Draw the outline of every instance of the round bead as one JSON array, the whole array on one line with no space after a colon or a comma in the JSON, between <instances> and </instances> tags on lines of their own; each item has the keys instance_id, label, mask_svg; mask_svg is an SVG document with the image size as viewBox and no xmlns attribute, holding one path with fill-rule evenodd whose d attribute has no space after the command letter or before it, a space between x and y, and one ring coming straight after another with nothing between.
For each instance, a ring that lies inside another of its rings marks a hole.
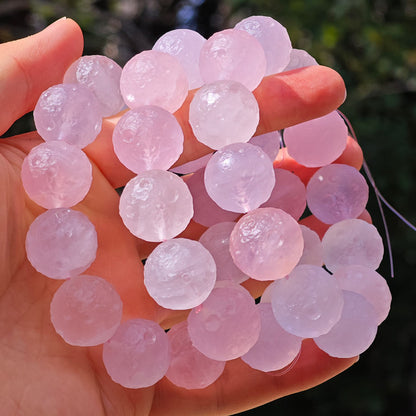
<instances>
[{"instance_id":1,"label":"round bead","mask_svg":"<svg viewBox=\"0 0 416 416\"><path fill-rule=\"evenodd\" d=\"M299 265L291 272L287 278L278 280L273 283L273 288L271 296L271 302L274 314L279 324L288 332L303 338L310 338L319 336L328 332L338 321L341 316L343 305L343 295L336 280L330 274L320 267L312 265Z\"/></svg>"},{"instance_id":2,"label":"round bead","mask_svg":"<svg viewBox=\"0 0 416 416\"><path fill-rule=\"evenodd\" d=\"M202 389L210 385L218 379L224 370L225 362L210 359L204 355L194 347L188 333L187 322L185 321L173 326L168 333L168 338L171 345L172 357L170 365L168 370L166 376L174 385L188 389Z\"/></svg>"},{"instance_id":3,"label":"round bead","mask_svg":"<svg viewBox=\"0 0 416 416\"><path fill-rule=\"evenodd\" d=\"M122 315L122 301L112 285L100 277L85 275L75 276L65 281L54 294L50 307L51 321L57 333L69 344L79 346L93 346L101 344L107 341L114 334L120 323Z\"/></svg>"},{"instance_id":4,"label":"round bead","mask_svg":"<svg viewBox=\"0 0 416 416\"><path fill-rule=\"evenodd\" d=\"M377 332L377 319L375 311L367 300L361 295L353 292L343 291L344 301L344 305L341 317L339 320L329 332L314 339L319 348L331 356L341 358L348 358L356 356L367 350L374 340Z\"/></svg>"},{"instance_id":5,"label":"round bead","mask_svg":"<svg viewBox=\"0 0 416 416\"><path fill-rule=\"evenodd\" d=\"M272 163L268 156L258 147L247 143L235 143L224 147L215 153L206 165L204 176L205 186L208 194L214 201L218 205L222 208L230 211L244 213L259 207L264 202L269 198L275 183L275 176Z\"/></svg>"},{"instance_id":6,"label":"round bead","mask_svg":"<svg viewBox=\"0 0 416 416\"><path fill-rule=\"evenodd\" d=\"M236 265L245 273L252 278L259 280L273 280L284 277L293 270L301 257L304 245L300 226L291 216L280 209L272 208L259 208L244 215L237 223L231 234L230 241L230 251Z\"/></svg>"},{"instance_id":7,"label":"round bead","mask_svg":"<svg viewBox=\"0 0 416 416\"><path fill-rule=\"evenodd\" d=\"M98 55L92 55L90 56L83 56L76 60L66 71L64 77L64 83L78 83L83 85L89 89L95 96L99 104L102 117L107 117L119 113L125 106L120 90L120 79L122 68L114 61L106 56Z\"/></svg>"},{"instance_id":8,"label":"round bead","mask_svg":"<svg viewBox=\"0 0 416 416\"><path fill-rule=\"evenodd\" d=\"M48 209L52 208L69 207L75 205L84 199L90 188L92 180L92 167L88 158L82 150L65 142L56 141L41 144L33 148L23 161L21 172L22 183L28 196L35 202L41 206Z\"/></svg>"},{"instance_id":9,"label":"round bead","mask_svg":"<svg viewBox=\"0 0 416 416\"><path fill-rule=\"evenodd\" d=\"M256 307L255 302L248 291L241 286L230 282L220 282L219 286L215 287L205 302L192 310L188 317L188 330L193 345L206 356L214 360L225 361L240 357L252 347L258 339L260 331L260 314Z\"/></svg>"},{"instance_id":10,"label":"round bead","mask_svg":"<svg viewBox=\"0 0 416 416\"><path fill-rule=\"evenodd\" d=\"M336 110L327 115L314 119L289 127L284 130L284 139L289 155L299 163L308 167L320 167L331 163L337 159L342 153L346 147L348 135L347 127L342 118Z\"/></svg>"},{"instance_id":11,"label":"round bead","mask_svg":"<svg viewBox=\"0 0 416 416\"><path fill-rule=\"evenodd\" d=\"M272 308L270 303L261 303L256 306L260 312L261 322L261 329L258 341L246 354L241 357L243 361L253 368L266 372L278 370L283 368L291 363L297 356L301 348L302 338L296 336L285 331L277 322L274 316Z\"/></svg>"},{"instance_id":12,"label":"round bead","mask_svg":"<svg viewBox=\"0 0 416 416\"><path fill-rule=\"evenodd\" d=\"M201 75L205 83L210 83L219 80L232 80L240 82L251 91L257 87L265 74L266 68L266 58L263 48L257 39L244 31L235 29L227 29L216 33L206 41L202 47L199 60Z\"/></svg>"},{"instance_id":13,"label":"round bead","mask_svg":"<svg viewBox=\"0 0 416 416\"><path fill-rule=\"evenodd\" d=\"M120 87L123 98L127 106L131 108L136 108L145 105L155 105L163 108L172 113L179 109L183 103L188 93L189 84L187 75L177 58L168 54L154 50L147 50L136 55L127 62L122 71L120 82Z\"/></svg>"},{"instance_id":14,"label":"round bead","mask_svg":"<svg viewBox=\"0 0 416 416\"><path fill-rule=\"evenodd\" d=\"M236 283L240 283L248 279L248 276L246 275L235 265L230 253L229 244L230 236L233 229L236 224L235 222L221 222L209 227L201 236L199 240L202 245L209 250L215 261L217 270L217 281L224 280L230 280Z\"/></svg>"},{"instance_id":15,"label":"round bead","mask_svg":"<svg viewBox=\"0 0 416 416\"><path fill-rule=\"evenodd\" d=\"M339 222L329 227L322 240L323 248L323 257L325 265L330 271L334 272L338 267L348 265L363 265L375 271L379 266L383 257L384 249L382 239L375 226L359 219L347 219Z\"/></svg>"},{"instance_id":16,"label":"round bead","mask_svg":"<svg viewBox=\"0 0 416 416\"><path fill-rule=\"evenodd\" d=\"M267 16L250 16L237 23L235 29L243 30L253 36L259 41L263 48L265 53L267 65L265 75L269 75L281 72L288 64L290 57L290 53L292 49L292 45L286 28L274 19Z\"/></svg>"},{"instance_id":17,"label":"round bead","mask_svg":"<svg viewBox=\"0 0 416 416\"><path fill-rule=\"evenodd\" d=\"M310 66L318 65L317 61L307 52L305 50L299 49L292 49L290 53L290 60L288 64L284 69L283 71L288 71L305 67Z\"/></svg>"},{"instance_id":18,"label":"round bead","mask_svg":"<svg viewBox=\"0 0 416 416\"><path fill-rule=\"evenodd\" d=\"M158 324L153 321L142 319L132 319L121 324L114 335L103 345L103 361L106 369L113 381L125 387L135 389L148 387L153 385L161 379L166 373L170 363L171 353L169 341L165 332Z\"/></svg>"},{"instance_id":19,"label":"round bead","mask_svg":"<svg viewBox=\"0 0 416 416\"><path fill-rule=\"evenodd\" d=\"M177 120L172 114L160 107L154 106L143 106L126 112L117 123L113 132L113 144L115 152L120 161L129 169L137 174L146 170L158 169L163 170L167 170L179 157L183 150L183 142L184 138L182 130Z\"/></svg>"},{"instance_id":20,"label":"round bead","mask_svg":"<svg viewBox=\"0 0 416 416\"><path fill-rule=\"evenodd\" d=\"M95 260L97 248L97 235L94 226L85 214L65 208L58 208L49 210L38 216L30 226L26 238L26 250L28 259L34 268L39 272L51 278L58 279L64 279L80 274L86 270L91 264Z\"/></svg>"},{"instance_id":21,"label":"round bead","mask_svg":"<svg viewBox=\"0 0 416 416\"><path fill-rule=\"evenodd\" d=\"M46 141L60 140L76 146L82 148L93 142L101 130L102 122L102 117L99 103L89 89L79 84L60 84L51 87L42 93L35 107L33 114L36 128L41 137Z\"/></svg>"},{"instance_id":22,"label":"round bead","mask_svg":"<svg viewBox=\"0 0 416 416\"><path fill-rule=\"evenodd\" d=\"M276 158L278 153L281 145L281 136L280 131L272 131L274 132L266 133L261 135L253 136L249 141L249 143L258 146L268 155L273 163Z\"/></svg>"},{"instance_id":23,"label":"round bead","mask_svg":"<svg viewBox=\"0 0 416 416\"><path fill-rule=\"evenodd\" d=\"M357 169L351 166L342 164L332 164L321 168L310 178L306 190L306 195L308 206L313 215L321 221L328 224L332 224L344 220L358 217L364 210L368 200L369 189L365 179Z\"/></svg>"},{"instance_id":24,"label":"round bead","mask_svg":"<svg viewBox=\"0 0 416 416\"><path fill-rule=\"evenodd\" d=\"M336 278L341 289L357 293L365 297L368 302L373 306L377 316L377 324L380 325L386 318L389 312L392 299L392 296L388 285L385 279L377 272L366 267L358 265L350 265L337 268L333 276Z\"/></svg>"},{"instance_id":25,"label":"round bead","mask_svg":"<svg viewBox=\"0 0 416 416\"><path fill-rule=\"evenodd\" d=\"M158 242L170 239L176 236L186 228L193 215L192 197L188 188L181 178L170 172L159 170L149 170L141 173L127 183L121 195L119 209L121 217L125 225L135 236L147 241Z\"/></svg>"},{"instance_id":26,"label":"round bead","mask_svg":"<svg viewBox=\"0 0 416 416\"><path fill-rule=\"evenodd\" d=\"M200 242L182 238L176 238L161 243L154 249L147 259L144 268L144 283L149 294L158 304L167 309L180 310L190 309L202 303L208 296L214 287L216 279L216 267L214 259L207 249Z\"/></svg>"},{"instance_id":27,"label":"round bead","mask_svg":"<svg viewBox=\"0 0 416 416\"><path fill-rule=\"evenodd\" d=\"M231 143L244 142L248 142L255 132L259 121L259 108L256 100L253 94L243 85L238 82L227 80L218 81L205 85L197 91L190 104L189 117L189 122L195 135L198 140L213 149L219 149Z\"/></svg>"},{"instance_id":28,"label":"round bead","mask_svg":"<svg viewBox=\"0 0 416 416\"><path fill-rule=\"evenodd\" d=\"M322 243L317 233L306 226L300 224L301 229L304 242L304 247L303 252L298 264L312 264L318 266L323 266L323 250Z\"/></svg>"},{"instance_id":29,"label":"round bead","mask_svg":"<svg viewBox=\"0 0 416 416\"><path fill-rule=\"evenodd\" d=\"M201 49L206 40L204 37L197 32L189 29L176 29L167 32L164 34L157 40L152 49L169 54L177 58L187 73L190 89L200 88L203 84L203 81L200 74L199 65L199 57Z\"/></svg>"}]
</instances>

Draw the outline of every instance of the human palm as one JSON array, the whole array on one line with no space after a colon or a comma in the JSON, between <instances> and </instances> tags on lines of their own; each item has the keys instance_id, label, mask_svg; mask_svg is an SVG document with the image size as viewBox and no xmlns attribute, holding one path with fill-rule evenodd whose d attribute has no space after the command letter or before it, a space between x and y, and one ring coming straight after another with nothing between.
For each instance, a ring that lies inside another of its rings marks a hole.
<instances>
[{"instance_id":1,"label":"human palm","mask_svg":"<svg viewBox=\"0 0 416 416\"><path fill-rule=\"evenodd\" d=\"M295 366L285 374L274 377L251 369L239 359L228 362L220 379L205 390L184 390L163 379L152 387L134 390L124 388L112 381L105 371L101 356L102 346L83 348L67 345L55 332L49 319L49 305L52 297L61 282L47 278L34 270L26 258L24 241L29 225L43 210L26 196L20 180L20 168L25 155L42 140L35 132L0 140L0 406L2 414L27 416L81 415L229 415L316 385L332 377L352 365L356 359L334 359L319 350L311 340L304 341L301 354ZM167 328L184 317L183 313L164 310L149 297L144 287L141 257L145 257L153 245L138 240L127 231L118 214L118 195L114 188L124 185L132 174L117 161L111 146L111 134L116 118L106 120L100 137L85 150L93 164L93 183L89 194L76 208L86 214L96 227L99 246L96 259L86 273L103 277L112 283L121 296L124 306L123 319L137 317L151 319ZM0 133L4 132L18 118L33 108L41 92L52 85L61 82L64 71L82 52L82 33L73 20L59 20L43 32L23 40L0 45ZM256 91L261 113L259 133L275 130L301 121L320 116L338 107L344 99L344 85L339 76L327 68L315 67L284 75L268 77ZM185 150L180 162L186 162L202 155L208 149L194 140L188 123L186 105L176 115L185 132ZM197 238L204 229L193 223L185 232L185 236ZM264 284L251 281L246 286L257 296Z\"/></svg>"}]
</instances>

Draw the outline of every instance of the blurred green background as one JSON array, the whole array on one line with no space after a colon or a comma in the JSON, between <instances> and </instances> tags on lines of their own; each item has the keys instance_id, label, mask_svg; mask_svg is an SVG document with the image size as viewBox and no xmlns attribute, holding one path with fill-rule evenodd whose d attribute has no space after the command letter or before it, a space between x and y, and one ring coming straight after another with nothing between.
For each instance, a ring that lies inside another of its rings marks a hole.
<instances>
[{"instance_id":1,"label":"blurred green background","mask_svg":"<svg viewBox=\"0 0 416 416\"><path fill-rule=\"evenodd\" d=\"M208 37L215 31L234 26L237 21L250 15L259 14L272 16L288 28L294 47L305 49L315 57L319 63L336 69L343 77L347 85L348 97L341 109L351 121L380 191L412 223L416 223L415 197L416 193L416 0L316 0L308 2L297 0L287 1L265 0L61 0L0 0L0 43L35 33L62 16L71 17L81 25L85 38L85 54L105 54L122 65L135 54L151 47L157 38L167 31L179 27L191 28ZM393 251L396 278L390 278L389 263L386 255L379 271L388 279L393 295L392 309L389 317L381 326L375 342L354 367L332 380L315 388L246 412L241 415L278 414L298 415L306 413L310 415L405 416L416 415L416 232L412 231L397 218L386 210ZM7 135L25 132L33 127L30 113L11 128ZM368 206L378 228L383 232L380 215L373 195Z\"/></svg>"}]
</instances>

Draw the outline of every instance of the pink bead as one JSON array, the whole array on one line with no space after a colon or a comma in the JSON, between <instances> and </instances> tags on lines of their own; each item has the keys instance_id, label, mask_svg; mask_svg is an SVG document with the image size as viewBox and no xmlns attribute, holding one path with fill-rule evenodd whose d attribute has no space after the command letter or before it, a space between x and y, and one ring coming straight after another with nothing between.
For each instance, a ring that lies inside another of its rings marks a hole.
<instances>
[{"instance_id":1,"label":"pink bead","mask_svg":"<svg viewBox=\"0 0 416 416\"><path fill-rule=\"evenodd\" d=\"M190 89L200 88L203 84L203 81L200 74L199 65L199 57L201 49L206 40L205 38L195 31L187 29L176 29L165 33L157 40L152 49L169 54L177 58L187 73Z\"/></svg>"},{"instance_id":2,"label":"pink bead","mask_svg":"<svg viewBox=\"0 0 416 416\"><path fill-rule=\"evenodd\" d=\"M205 169L200 169L193 174L186 182L192 195L194 212L193 220L198 223L207 227L209 227L220 222L233 221L237 219L239 215L238 213L227 211L221 208L211 199L206 190L204 182L204 173Z\"/></svg>"},{"instance_id":3,"label":"pink bead","mask_svg":"<svg viewBox=\"0 0 416 416\"><path fill-rule=\"evenodd\" d=\"M343 291L344 303L342 314L340 319L329 332L314 339L319 348L331 356L341 358L348 358L356 356L367 350L374 340L377 332L377 319L375 311L367 300L359 294L347 291Z\"/></svg>"},{"instance_id":4,"label":"pink bead","mask_svg":"<svg viewBox=\"0 0 416 416\"><path fill-rule=\"evenodd\" d=\"M310 178L306 190L306 195L308 206L313 215L321 221L328 224L333 224L342 220L354 218L358 217L364 210L368 201L369 189L365 179L357 169L351 166L342 164L332 164L321 168Z\"/></svg>"},{"instance_id":5,"label":"pink bead","mask_svg":"<svg viewBox=\"0 0 416 416\"><path fill-rule=\"evenodd\" d=\"M102 117L107 117L119 113L125 106L120 90L120 79L122 68L114 61L106 56L98 55L92 55L90 56L83 56L76 60L66 71L64 77L64 83L78 83L83 85L89 89L94 95L99 103Z\"/></svg>"},{"instance_id":6,"label":"pink bead","mask_svg":"<svg viewBox=\"0 0 416 416\"><path fill-rule=\"evenodd\" d=\"M268 155L273 163L280 149L281 143L281 136L280 131L273 131L273 132L262 134L263 135L253 136L249 141L249 143L258 146Z\"/></svg>"},{"instance_id":7,"label":"pink bead","mask_svg":"<svg viewBox=\"0 0 416 416\"><path fill-rule=\"evenodd\" d=\"M132 319L121 324L112 338L105 343L103 347L103 360L105 368L113 381L125 387L135 389L148 387L153 385L161 379L166 373L170 363L171 357L171 353L169 341L166 333L158 324L153 321L142 319Z\"/></svg>"},{"instance_id":8,"label":"pink bead","mask_svg":"<svg viewBox=\"0 0 416 416\"><path fill-rule=\"evenodd\" d=\"M266 58L263 48L258 40L244 31L235 29L226 29L212 35L204 44L201 50L199 62L201 75L205 83L210 83L219 80L231 80L240 82L251 91L257 87L265 74L266 68Z\"/></svg>"},{"instance_id":9,"label":"pink bead","mask_svg":"<svg viewBox=\"0 0 416 416\"><path fill-rule=\"evenodd\" d=\"M153 50L147 50L136 55L127 62L122 71L120 82L120 87L123 98L126 104L131 108L135 108L145 105L155 105L163 108L172 113L179 109L183 103L188 93L189 85L187 75L177 58L166 53Z\"/></svg>"},{"instance_id":10,"label":"pink bead","mask_svg":"<svg viewBox=\"0 0 416 416\"><path fill-rule=\"evenodd\" d=\"M347 127L342 118L336 110L327 115L314 119L289 127L284 130L284 139L289 155L299 163L308 167L320 167L331 163L337 159L342 153L346 147L348 134Z\"/></svg>"},{"instance_id":11,"label":"pink bead","mask_svg":"<svg viewBox=\"0 0 416 416\"><path fill-rule=\"evenodd\" d=\"M385 279L377 272L366 267L358 265L350 265L348 266L340 267L335 271L334 276L337 280L341 289L357 293L365 297L368 302L373 306L377 316L377 324L379 325L387 318L390 308L392 297L389 287Z\"/></svg>"},{"instance_id":12,"label":"pink bead","mask_svg":"<svg viewBox=\"0 0 416 416\"><path fill-rule=\"evenodd\" d=\"M256 307L255 302L248 291L241 286L230 282L219 282L219 286L215 287L205 302L192 310L188 317L188 330L193 345L201 352L209 358L220 361L227 361L244 355L257 341L260 331L260 314Z\"/></svg>"},{"instance_id":13,"label":"pink bead","mask_svg":"<svg viewBox=\"0 0 416 416\"><path fill-rule=\"evenodd\" d=\"M256 100L253 94L243 85L237 82L229 80L218 81L205 85L197 91L190 105L189 114L189 122L198 141L202 142L213 149L219 149L232 143L243 142L248 142L255 132L259 121L259 108Z\"/></svg>"},{"instance_id":14,"label":"pink bead","mask_svg":"<svg viewBox=\"0 0 416 416\"><path fill-rule=\"evenodd\" d=\"M215 153L211 158L207 164L204 175L205 186L208 194L221 208L235 212L243 213L257 208L269 198L275 183L275 177L272 163L268 156L258 147L247 143L235 143L224 147Z\"/></svg>"},{"instance_id":15,"label":"pink bead","mask_svg":"<svg viewBox=\"0 0 416 416\"><path fill-rule=\"evenodd\" d=\"M305 50L299 49L292 49L290 55L290 60L288 64L283 70L284 71L289 71L305 67L310 66L318 65L317 61L307 52Z\"/></svg>"},{"instance_id":16,"label":"pink bead","mask_svg":"<svg viewBox=\"0 0 416 416\"><path fill-rule=\"evenodd\" d=\"M259 41L263 48L265 53L267 64L265 75L269 75L280 72L287 66L290 58L290 53L292 49L292 45L286 28L272 18L267 16L250 16L237 23L235 29L243 30L253 36Z\"/></svg>"},{"instance_id":17,"label":"pink bead","mask_svg":"<svg viewBox=\"0 0 416 416\"><path fill-rule=\"evenodd\" d=\"M209 227L201 236L199 240L202 245L209 250L215 261L217 270L217 281L224 280L230 280L236 283L240 283L248 279L248 276L246 275L235 265L230 253L229 244L230 236L233 229L236 224L235 222L222 222Z\"/></svg>"},{"instance_id":18,"label":"pink bead","mask_svg":"<svg viewBox=\"0 0 416 416\"><path fill-rule=\"evenodd\" d=\"M269 207L280 208L292 216L295 220L299 220L306 207L306 190L303 183L298 176L287 170L284 169L274 168L275 176L275 184L269 199L265 203L260 206L263 207Z\"/></svg>"},{"instance_id":19,"label":"pink bead","mask_svg":"<svg viewBox=\"0 0 416 416\"><path fill-rule=\"evenodd\" d=\"M180 177L170 172L159 170L149 170L141 173L127 183L120 198L119 212L124 224L135 236L147 241L159 242L175 237L186 228L193 215L192 196L187 186Z\"/></svg>"},{"instance_id":20,"label":"pink bead","mask_svg":"<svg viewBox=\"0 0 416 416\"><path fill-rule=\"evenodd\" d=\"M48 209L52 208L69 207L75 205L84 199L90 188L92 180L92 167L88 158L83 151L76 147L61 141L53 141L51 142L43 143L33 148L23 161L21 173L22 182L26 192L31 199L41 206Z\"/></svg>"},{"instance_id":21,"label":"pink bead","mask_svg":"<svg viewBox=\"0 0 416 416\"><path fill-rule=\"evenodd\" d=\"M33 113L36 128L41 137L47 142L56 140L63 141L76 146L82 148L93 142L101 130L102 122L102 118L99 103L89 89L79 84L61 84L50 87L42 93L37 103Z\"/></svg>"},{"instance_id":22,"label":"pink bead","mask_svg":"<svg viewBox=\"0 0 416 416\"><path fill-rule=\"evenodd\" d=\"M258 341L246 354L241 357L243 361L253 368L266 372L278 370L283 368L291 363L296 357L300 351L302 342L302 338L296 336L285 331L277 322L274 316L272 308L270 303L262 303L257 305L261 319L261 329Z\"/></svg>"},{"instance_id":23,"label":"pink bead","mask_svg":"<svg viewBox=\"0 0 416 416\"><path fill-rule=\"evenodd\" d=\"M299 265L291 272L287 278L278 280L273 283L273 288L271 296L271 302L274 314L279 324L288 332L303 338L307 338L316 337L326 333L337 323L341 316L343 305L343 294L337 282L330 274L320 267L312 265Z\"/></svg>"},{"instance_id":24,"label":"pink bead","mask_svg":"<svg viewBox=\"0 0 416 416\"><path fill-rule=\"evenodd\" d=\"M183 150L183 142L184 138L182 130L177 120L172 114L160 107L154 106L143 106L126 112L117 123L113 133L113 143L115 152L120 161L129 169L136 173L154 169L167 170L179 157Z\"/></svg>"},{"instance_id":25,"label":"pink bead","mask_svg":"<svg viewBox=\"0 0 416 416\"><path fill-rule=\"evenodd\" d=\"M210 385L218 379L224 370L225 362L210 359L204 355L194 347L188 333L187 322L185 321L173 326L169 331L167 335L171 345L172 357L169 369L165 376L175 385L188 389L202 389Z\"/></svg>"},{"instance_id":26,"label":"pink bead","mask_svg":"<svg viewBox=\"0 0 416 416\"><path fill-rule=\"evenodd\" d=\"M279 209L273 208L259 208L248 213L241 218L231 233L230 242L230 251L236 265L245 273L252 278L259 280L274 280L284 277L292 271L301 257L304 245L300 226L290 215Z\"/></svg>"},{"instance_id":27,"label":"pink bead","mask_svg":"<svg viewBox=\"0 0 416 416\"><path fill-rule=\"evenodd\" d=\"M85 275L73 277L65 281L54 294L50 307L51 321L57 333L69 344L79 346L95 346L103 343L113 336L121 321L123 304L118 294L112 285L100 277Z\"/></svg>"},{"instance_id":28,"label":"pink bead","mask_svg":"<svg viewBox=\"0 0 416 416\"><path fill-rule=\"evenodd\" d=\"M180 310L190 309L201 304L208 296L216 283L216 267L214 259L207 249L200 242L182 238L168 240L158 245L147 258L144 268L144 284L149 294L158 304L167 309Z\"/></svg>"},{"instance_id":29,"label":"pink bead","mask_svg":"<svg viewBox=\"0 0 416 416\"><path fill-rule=\"evenodd\" d=\"M49 210L38 216L30 226L26 238L26 250L28 259L34 268L39 272L51 278L58 279L64 279L80 274L86 270L91 264L95 260L97 248L97 235L94 227L86 215L80 212L64 208L58 208Z\"/></svg>"},{"instance_id":30,"label":"pink bead","mask_svg":"<svg viewBox=\"0 0 416 416\"><path fill-rule=\"evenodd\" d=\"M384 249L382 239L375 226L359 219L347 219L339 222L329 227L322 240L324 262L327 268L333 272L340 266L355 265L361 265L376 270L379 266L383 257Z\"/></svg>"},{"instance_id":31,"label":"pink bead","mask_svg":"<svg viewBox=\"0 0 416 416\"><path fill-rule=\"evenodd\" d=\"M322 243L317 233L304 225L300 225L304 242L304 249L301 257L298 264L310 264L318 266L323 266L323 250Z\"/></svg>"},{"instance_id":32,"label":"pink bead","mask_svg":"<svg viewBox=\"0 0 416 416\"><path fill-rule=\"evenodd\" d=\"M205 168L206 165L208 161L212 155L212 153L203 156L199 158L183 164L182 165L173 167L169 169L172 172L179 174L185 175L191 173L197 172L199 170Z\"/></svg>"}]
</instances>

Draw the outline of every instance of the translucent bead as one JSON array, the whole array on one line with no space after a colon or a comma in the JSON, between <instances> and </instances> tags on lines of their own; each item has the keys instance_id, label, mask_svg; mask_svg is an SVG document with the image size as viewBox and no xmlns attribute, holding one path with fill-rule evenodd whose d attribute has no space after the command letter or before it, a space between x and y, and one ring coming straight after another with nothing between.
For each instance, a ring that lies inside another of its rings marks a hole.
<instances>
[{"instance_id":1,"label":"translucent bead","mask_svg":"<svg viewBox=\"0 0 416 416\"><path fill-rule=\"evenodd\" d=\"M281 136L280 131L275 131L263 134L252 137L249 141L249 143L258 146L268 155L272 162L274 162L276 158L280 148L281 144Z\"/></svg>"},{"instance_id":2,"label":"translucent bead","mask_svg":"<svg viewBox=\"0 0 416 416\"><path fill-rule=\"evenodd\" d=\"M290 53L290 60L288 64L283 70L284 71L288 71L305 67L310 66L319 65L315 59L307 52L305 50L299 49L292 49Z\"/></svg>"},{"instance_id":3,"label":"translucent bead","mask_svg":"<svg viewBox=\"0 0 416 416\"><path fill-rule=\"evenodd\" d=\"M304 249L301 257L298 264L312 264L318 266L323 266L323 250L322 243L317 233L309 228L305 226L300 224L301 229L304 242Z\"/></svg>"},{"instance_id":4,"label":"translucent bead","mask_svg":"<svg viewBox=\"0 0 416 416\"><path fill-rule=\"evenodd\" d=\"M34 268L39 272L51 278L58 279L65 279L82 273L90 266L95 259L97 248L97 235L94 226L85 214L65 208L58 208L49 210L38 216L30 226L26 238L26 250L28 259Z\"/></svg>"},{"instance_id":5,"label":"translucent bead","mask_svg":"<svg viewBox=\"0 0 416 416\"><path fill-rule=\"evenodd\" d=\"M94 95L99 103L102 117L107 117L119 113L125 106L120 90L120 79L122 68L114 61L106 56L98 55L92 55L90 56L83 56L76 60L66 71L64 77L64 83L78 83L83 85L89 89Z\"/></svg>"},{"instance_id":6,"label":"translucent bead","mask_svg":"<svg viewBox=\"0 0 416 416\"><path fill-rule=\"evenodd\" d=\"M36 128L41 137L46 141L60 140L76 146L82 148L93 142L101 130L102 122L102 117L99 103L92 93L89 89L79 84L61 84L50 87L42 93L35 107L33 114Z\"/></svg>"},{"instance_id":7,"label":"translucent bead","mask_svg":"<svg viewBox=\"0 0 416 416\"><path fill-rule=\"evenodd\" d=\"M48 209L52 208L69 207L75 205L84 199L90 188L92 180L92 167L88 158L82 150L65 142L55 141L43 143L33 148L23 161L21 172L22 183L28 196L35 202L41 206Z\"/></svg>"},{"instance_id":8,"label":"translucent bead","mask_svg":"<svg viewBox=\"0 0 416 416\"><path fill-rule=\"evenodd\" d=\"M105 368L113 381L125 387L135 389L148 387L153 385L161 379L167 372L171 358L171 351L169 341L166 333L158 324L153 321L142 319L132 319L121 324L113 336L103 345L103 360Z\"/></svg>"},{"instance_id":9,"label":"translucent bead","mask_svg":"<svg viewBox=\"0 0 416 416\"><path fill-rule=\"evenodd\" d=\"M183 103L188 93L189 86L187 74L177 58L168 54L154 50L147 50L136 55L127 62L123 68L120 80L120 87L123 98L127 106L131 108L136 108L145 105L155 105L163 108L172 113L179 109Z\"/></svg>"},{"instance_id":10,"label":"translucent bead","mask_svg":"<svg viewBox=\"0 0 416 416\"><path fill-rule=\"evenodd\" d=\"M122 302L120 297L111 284L99 277L86 275L72 277L64 282L55 293L50 306L51 320L56 332L69 344L79 346L92 346L101 344L107 341L114 334L120 323L122 315Z\"/></svg>"}]
</instances>

